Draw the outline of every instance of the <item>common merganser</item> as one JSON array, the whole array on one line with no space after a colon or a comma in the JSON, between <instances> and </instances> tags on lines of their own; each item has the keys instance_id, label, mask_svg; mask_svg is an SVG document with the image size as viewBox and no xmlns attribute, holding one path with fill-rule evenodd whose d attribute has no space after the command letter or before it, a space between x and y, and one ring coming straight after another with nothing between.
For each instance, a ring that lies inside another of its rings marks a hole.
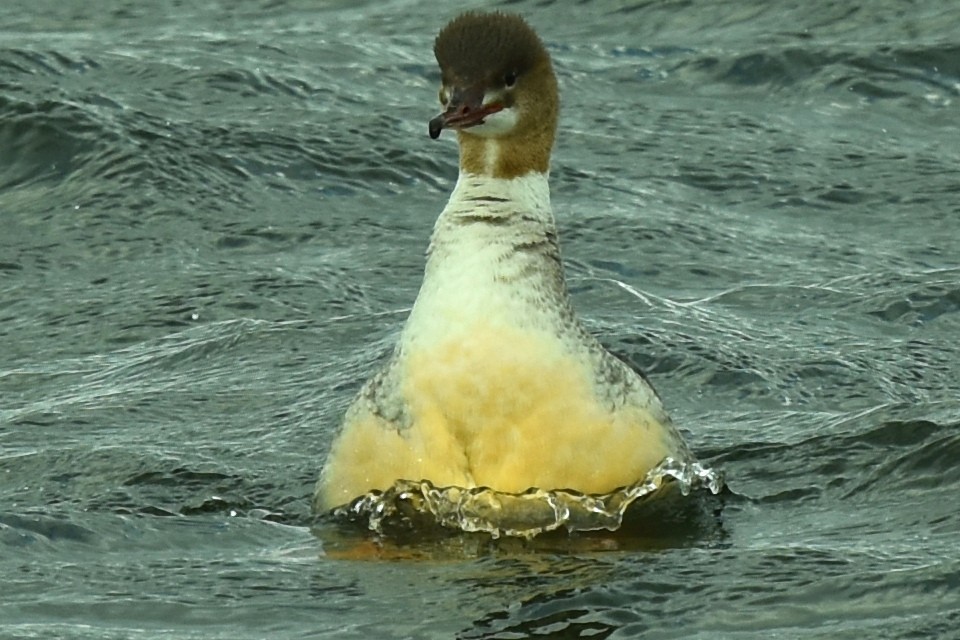
<instances>
[{"instance_id":1,"label":"common merganser","mask_svg":"<svg viewBox=\"0 0 960 640\"><path fill-rule=\"evenodd\" d=\"M468 12L452 20L440 31L433 48L443 78L439 96L444 111L429 122L429 135L436 139L444 129L455 129L459 145L459 179L433 230L422 286L391 359L362 389L349 408L317 484L314 506L318 512L343 505L372 490L386 490L399 480L429 480L434 486L485 487L511 494L533 488L605 493L639 481L664 458L689 459L690 453L648 381L602 347L583 327L570 304L550 202L548 175L559 110L557 83L548 52L534 30L518 15Z\"/></svg>"}]
</instances>

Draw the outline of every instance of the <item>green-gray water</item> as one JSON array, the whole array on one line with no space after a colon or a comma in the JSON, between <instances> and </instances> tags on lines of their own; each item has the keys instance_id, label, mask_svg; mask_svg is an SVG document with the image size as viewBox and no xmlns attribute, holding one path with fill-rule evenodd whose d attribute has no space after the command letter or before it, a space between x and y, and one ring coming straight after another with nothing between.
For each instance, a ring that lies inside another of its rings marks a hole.
<instances>
[{"instance_id":1,"label":"green-gray water","mask_svg":"<svg viewBox=\"0 0 960 640\"><path fill-rule=\"evenodd\" d=\"M419 546L414 560L353 561L330 557L325 523L312 532L309 504L314 481L346 403L391 347L419 285L427 237L457 174L453 137L430 141L425 123L437 111L432 36L467 3L369 2L35 2L5 2L0 33L0 638L27 638L957 638L960 625L960 347L960 8L949 2L793 3L509 2L503 8L525 14L547 42L560 77L564 111L551 182L565 261L576 308L606 345L647 371L700 459L725 473L729 489L717 532L661 538L648 548L553 542L472 547L466 538Z\"/></svg>"}]
</instances>

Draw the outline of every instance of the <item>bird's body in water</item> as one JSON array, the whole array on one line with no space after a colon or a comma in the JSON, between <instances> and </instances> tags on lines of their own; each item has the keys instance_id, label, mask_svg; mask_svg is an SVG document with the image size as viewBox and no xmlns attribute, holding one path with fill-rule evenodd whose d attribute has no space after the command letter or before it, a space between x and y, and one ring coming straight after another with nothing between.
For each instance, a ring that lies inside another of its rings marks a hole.
<instances>
[{"instance_id":1,"label":"bird's body in water","mask_svg":"<svg viewBox=\"0 0 960 640\"><path fill-rule=\"evenodd\" d=\"M437 37L434 50L442 75L440 98L444 111L430 122L429 134L436 139L445 128L456 130L460 156L460 178L432 233L423 283L393 355L383 369L367 382L349 409L319 480L314 502L317 511L337 507L372 490L385 490L399 480L427 480L436 486L487 487L503 492L520 492L532 487L602 493L636 482L665 458L688 459L690 454L647 380L608 352L581 325L569 300L550 203L548 175L559 110L557 83L547 51L534 31L518 16L496 13L466 13L450 22Z\"/></svg>"}]
</instances>

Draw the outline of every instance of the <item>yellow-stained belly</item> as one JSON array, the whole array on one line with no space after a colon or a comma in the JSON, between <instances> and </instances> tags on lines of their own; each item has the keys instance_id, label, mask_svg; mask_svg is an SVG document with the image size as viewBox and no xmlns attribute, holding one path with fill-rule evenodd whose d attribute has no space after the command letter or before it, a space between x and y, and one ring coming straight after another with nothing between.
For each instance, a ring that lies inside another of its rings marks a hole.
<instances>
[{"instance_id":1,"label":"yellow-stained belly","mask_svg":"<svg viewBox=\"0 0 960 640\"><path fill-rule=\"evenodd\" d=\"M626 406L613 412L598 402L589 367L569 353L555 335L509 327L476 326L426 345L405 351L400 389L413 425L401 431L374 416L352 411L332 451L321 479L319 501L327 508L342 504L373 489L386 489L400 479L430 481L437 486L487 486L502 492L519 492L534 486L545 489L573 489L588 493L606 492L637 481L668 454L662 426L643 408Z\"/></svg>"}]
</instances>

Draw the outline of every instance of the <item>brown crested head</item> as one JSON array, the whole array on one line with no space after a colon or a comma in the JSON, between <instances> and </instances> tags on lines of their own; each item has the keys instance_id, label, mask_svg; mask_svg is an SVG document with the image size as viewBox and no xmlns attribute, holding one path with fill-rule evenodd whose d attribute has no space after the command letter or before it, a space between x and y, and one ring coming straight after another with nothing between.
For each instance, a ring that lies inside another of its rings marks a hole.
<instances>
[{"instance_id":1,"label":"brown crested head","mask_svg":"<svg viewBox=\"0 0 960 640\"><path fill-rule=\"evenodd\" d=\"M548 52L534 30L518 15L499 13L467 12L453 19L438 34L433 48L443 78L439 97L445 111L430 121L429 133L436 139L444 128L457 129L461 145L461 163L488 152L477 145L483 140L495 139L507 146L517 145L499 160L499 164L514 163L514 168L494 167L493 174L518 175L528 170L545 171L549 163L559 108L557 84Z\"/></svg>"},{"instance_id":2,"label":"brown crested head","mask_svg":"<svg viewBox=\"0 0 960 640\"><path fill-rule=\"evenodd\" d=\"M539 37L521 16L511 14L468 12L456 17L442 29L435 40L434 52L442 73L444 83L497 85L510 74L520 75L531 70L538 62L549 61L549 57Z\"/></svg>"}]
</instances>

